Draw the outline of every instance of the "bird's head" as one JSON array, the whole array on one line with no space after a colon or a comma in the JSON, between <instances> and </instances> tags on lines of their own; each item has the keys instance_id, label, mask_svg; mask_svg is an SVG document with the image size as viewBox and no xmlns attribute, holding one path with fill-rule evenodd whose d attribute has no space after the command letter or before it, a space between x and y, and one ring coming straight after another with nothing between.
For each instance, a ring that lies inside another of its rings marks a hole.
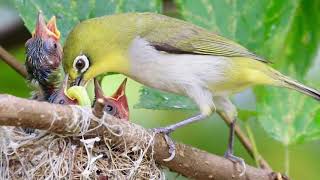
<instances>
[{"instance_id":1,"label":"bird's head","mask_svg":"<svg viewBox=\"0 0 320 180\"><path fill-rule=\"evenodd\" d=\"M57 90L50 96L48 101L51 103L65 105L77 105L90 107L91 106L91 102L89 97L85 88L81 86L74 86L68 89L68 75L66 75L59 89Z\"/></svg>"},{"instance_id":2,"label":"bird's head","mask_svg":"<svg viewBox=\"0 0 320 180\"><path fill-rule=\"evenodd\" d=\"M35 30L30 39L26 43L26 60L25 64L29 75L29 79L36 79L41 84L46 82L49 74L60 66L62 58L62 48L59 41L60 37L60 33L57 27L56 23L56 19L54 16L49 20L47 24L46 23L43 16L41 12L39 12Z\"/></svg>"},{"instance_id":3,"label":"bird's head","mask_svg":"<svg viewBox=\"0 0 320 180\"><path fill-rule=\"evenodd\" d=\"M66 75L63 82L58 90L50 96L48 101L51 103L65 105L77 105L78 103L77 99L73 97L70 97L67 92L68 80L68 76Z\"/></svg>"},{"instance_id":4,"label":"bird's head","mask_svg":"<svg viewBox=\"0 0 320 180\"><path fill-rule=\"evenodd\" d=\"M76 26L74 28L69 34L66 40L63 50L64 55L63 58L63 63L64 69L70 76L71 82L75 85L79 85L83 86L87 84L88 81L99 75L110 73L119 73L126 74L128 71L129 62L127 56L127 50L131 40L130 36L126 36L125 32L118 33L121 31L116 23L106 17L102 18L96 18L87 20L82 22Z\"/></svg>"},{"instance_id":5,"label":"bird's head","mask_svg":"<svg viewBox=\"0 0 320 180\"><path fill-rule=\"evenodd\" d=\"M97 80L95 78L94 82L95 86L95 93L96 99L102 98L104 103L104 111L107 113L120 119L129 120L129 111L127 99L125 92L126 85L127 79L124 80L117 90L112 96L108 97L109 96L104 96L103 92Z\"/></svg>"}]
</instances>

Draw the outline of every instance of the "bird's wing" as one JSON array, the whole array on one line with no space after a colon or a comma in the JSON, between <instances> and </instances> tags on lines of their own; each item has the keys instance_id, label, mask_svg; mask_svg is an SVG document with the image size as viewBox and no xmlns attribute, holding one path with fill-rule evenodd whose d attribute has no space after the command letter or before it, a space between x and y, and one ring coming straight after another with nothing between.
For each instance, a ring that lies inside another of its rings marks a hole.
<instances>
[{"instance_id":1,"label":"bird's wing","mask_svg":"<svg viewBox=\"0 0 320 180\"><path fill-rule=\"evenodd\" d=\"M164 51L169 53L186 54L194 54L209 55L231 57L244 57L257 60L264 62L269 62L251 52L247 49L240 45L230 40L208 31L192 24L179 20L167 17L163 17L162 22L160 23L153 23L155 24L153 28L144 33L143 37L153 46L160 51Z\"/></svg>"}]
</instances>

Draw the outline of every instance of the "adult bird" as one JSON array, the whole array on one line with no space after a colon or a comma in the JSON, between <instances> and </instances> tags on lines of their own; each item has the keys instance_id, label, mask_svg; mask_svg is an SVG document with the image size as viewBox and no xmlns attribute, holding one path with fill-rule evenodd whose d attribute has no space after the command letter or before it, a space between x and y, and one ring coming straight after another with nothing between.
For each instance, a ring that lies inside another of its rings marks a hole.
<instances>
[{"instance_id":1,"label":"adult bird","mask_svg":"<svg viewBox=\"0 0 320 180\"><path fill-rule=\"evenodd\" d=\"M190 23L163 15L151 13L126 13L95 18L83 21L73 28L67 38L64 48L63 62L65 71L70 74L70 78L76 85L85 85L88 81L97 76L109 73L121 73L145 85L165 91L188 96L199 106L200 113L181 122L156 130L167 135L176 129L187 124L204 119L217 110L222 112L232 119L229 142L225 157L235 162L240 162L244 166L244 160L233 155L234 124L237 116L237 110L230 100L229 96L253 85L269 85L293 89L320 101L320 93L316 90L306 86L284 75L268 66L268 61L256 55L237 43ZM175 148L169 143L172 152Z\"/></svg>"}]
</instances>

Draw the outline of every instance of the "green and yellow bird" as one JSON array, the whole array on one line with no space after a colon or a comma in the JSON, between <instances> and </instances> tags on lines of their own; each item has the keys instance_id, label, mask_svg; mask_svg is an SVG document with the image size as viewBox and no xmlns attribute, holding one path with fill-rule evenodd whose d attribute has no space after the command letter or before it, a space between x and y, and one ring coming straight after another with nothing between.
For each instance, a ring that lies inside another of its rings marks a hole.
<instances>
[{"instance_id":1,"label":"green and yellow bird","mask_svg":"<svg viewBox=\"0 0 320 180\"><path fill-rule=\"evenodd\" d=\"M75 27L68 36L64 48L63 62L65 71L70 74L71 81L78 85L84 85L90 80L97 76L109 73L121 73L145 85L165 91L188 96L197 104L200 110L200 114L173 125L163 128L156 130L167 135L179 127L206 118L215 111L221 111L235 121L237 114L236 108L229 99L229 96L253 85L269 85L290 88L320 100L320 93L316 90L306 86L284 75L268 66L268 61L254 54L244 47L230 40L187 22L155 13L126 13L94 18L82 22ZM242 159L233 155L232 144L233 137L231 139L225 156L233 161L244 163ZM231 127L231 137L234 133ZM170 145L172 152L174 147Z\"/></svg>"}]
</instances>

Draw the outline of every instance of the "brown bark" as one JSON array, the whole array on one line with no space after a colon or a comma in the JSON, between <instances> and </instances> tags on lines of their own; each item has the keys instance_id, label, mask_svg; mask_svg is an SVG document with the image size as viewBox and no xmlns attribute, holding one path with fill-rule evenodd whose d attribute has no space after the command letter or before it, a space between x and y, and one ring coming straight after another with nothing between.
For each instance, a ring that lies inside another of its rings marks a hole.
<instances>
[{"instance_id":1,"label":"brown bark","mask_svg":"<svg viewBox=\"0 0 320 180\"><path fill-rule=\"evenodd\" d=\"M244 180L263 180L272 179L272 171L260 169L253 167L247 165L246 174L240 177L239 176L239 170L241 170L241 167L222 157L214 155L198 149L182 144L176 144L176 154L175 158L171 161L167 162L162 162L160 161L170 155L166 153L168 150L165 143L161 138L161 141L155 145L155 155L156 161L161 162L162 166L163 165L188 177L194 179L212 179L223 180L227 179Z\"/></svg>"},{"instance_id":2,"label":"brown bark","mask_svg":"<svg viewBox=\"0 0 320 180\"><path fill-rule=\"evenodd\" d=\"M221 180L228 179L264 180L277 179L278 174L267 170L258 169L247 165L247 169L245 175L240 177L235 164L226 159L186 145L178 143L176 143L176 156L172 161L166 162L162 160L169 156L167 145L161 135L156 135L154 141L154 152L153 156L157 163L185 176L196 179L217 179ZM86 116L82 110L78 107L67 106L52 104L24 99L8 95L0 95L0 126L18 126L26 128L34 128L48 130L55 133L63 134L78 133L79 131L79 125ZM136 133L141 133L152 136L152 132L146 130L142 127L126 121L122 121L108 115L105 121L111 126L116 125L122 129L123 133L121 137L117 136L113 133L109 131L103 131L108 136L117 141L126 141L126 143L137 143ZM102 128L98 131L101 133Z\"/></svg>"}]
</instances>

